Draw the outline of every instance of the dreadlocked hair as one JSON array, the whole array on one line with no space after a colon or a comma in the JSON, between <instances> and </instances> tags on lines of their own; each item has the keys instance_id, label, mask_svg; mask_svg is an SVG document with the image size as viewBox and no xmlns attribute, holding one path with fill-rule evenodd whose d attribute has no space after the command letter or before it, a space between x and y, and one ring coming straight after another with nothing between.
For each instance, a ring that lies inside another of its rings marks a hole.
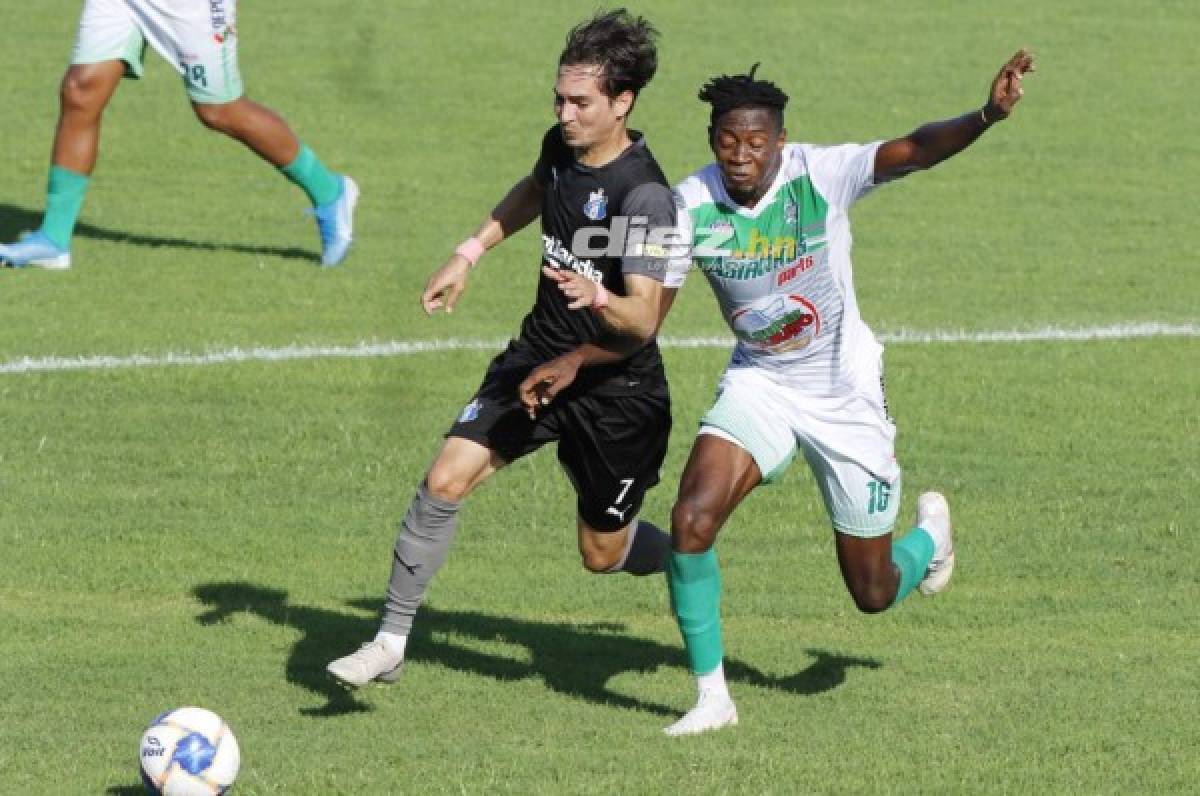
<instances>
[{"instance_id":1,"label":"dreadlocked hair","mask_svg":"<svg viewBox=\"0 0 1200 796\"><path fill-rule=\"evenodd\" d=\"M659 32L645 17L634 17L624 7L612 11L597 13L593 18L574 27L569 33L559 60L559 66L578 65L594 65L603 69L601 80L604 93L611 99L628 90L636 95L653 77L657 68L656 42Z\"/></svg>"},{"instance_id":2,"label":"dreadlocked hair","mask_svg":"<svg viewBox=\"0 0 1200 796\"><path fill-rule=\"evenodd\" d=\"M747 74L733 75L723 75L711 78L701 89L697 95L700 100L711 105L710 125L715 126L718 119L726 113L735 109L748 107L765 109L770 112L782 129L783 123L783 113L789 97L772 82L755 79L755 73L760 64L756 62Z\"/></svg>"}]
</instances>

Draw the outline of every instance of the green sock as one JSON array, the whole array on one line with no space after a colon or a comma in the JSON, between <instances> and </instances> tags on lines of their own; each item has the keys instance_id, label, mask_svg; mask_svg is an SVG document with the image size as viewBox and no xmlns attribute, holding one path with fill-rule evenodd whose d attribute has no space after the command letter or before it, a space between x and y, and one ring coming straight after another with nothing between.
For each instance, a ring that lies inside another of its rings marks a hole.
<instances>
[{"instance_id":1,"label":"green sock","mask_svg":"<svg viewBox=\"0 0 1200 796\"><path fill-rule=\"evenodd\" d=\"M667 571L672 608L683 636L691 670L696 675L708 674L716 669L723 657L720 617L720 599L721 581L718 561L714 550L710 549L704 553L693 554L670 552Z\"/></svg>"},{"instance_id":2,"label":"green sock","mask_svg":"<svg viewBox=\"0 0 1200 796\"><path fill-rule=\"evenodd\" d=\"M281 168L282 173L305 192L314 206L326 205L338 199L342 190L342 180L322 163L308 146L301 144L299 153L293 162Z\"/></svg>"},{"instance_id":3,"label":"green sock","mask_svg":"<svg viewBox=\"0 0 1200 796\"><path fill-rule=\"evenodd\" d=\"M909 533L892 545L892 556L893 562L900 572L900 580L893 606L904 599L919 583L924 577L935 551L935 544L931 535L922 528L914 527Z\"/></svg>"},{"instance_id":4,"label":"green sock","mask_svg":"<svg viewBox=\"0 0 1200 796\"><path fill-rule=\"evenodd\" d=\"M46 208L40 231L63 250L68 249L76 222L82 206L89 181L89 177L58 166L51 165L48 176Z\"/></svg>"}]
</instances>

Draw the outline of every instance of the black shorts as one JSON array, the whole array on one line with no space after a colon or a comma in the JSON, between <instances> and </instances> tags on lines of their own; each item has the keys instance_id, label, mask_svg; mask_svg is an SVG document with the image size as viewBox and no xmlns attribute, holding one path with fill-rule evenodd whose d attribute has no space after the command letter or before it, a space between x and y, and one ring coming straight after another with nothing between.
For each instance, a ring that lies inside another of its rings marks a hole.
<instances>
[{"instance_id":1,"label":"black shorts","mask_svg":"<svg viewBox=\"0 0 1200 796\"><path fill-rule=\"evenodd\" d=\"M558 458L575 487L579 517L593 529L611 532L625 527L639 512L646 492L659 482L661 464L665 457L671 425L669 390L663 378L642 384L635 394L605 395L603 390L576 391L574 384L538 412L536 420L530 418L519 401L518 386L538 363L531 356L511 346L492 361L480 387L446 435L481 443L509 463L551 442L558 442Z\"/></svg>"}]
</instances>

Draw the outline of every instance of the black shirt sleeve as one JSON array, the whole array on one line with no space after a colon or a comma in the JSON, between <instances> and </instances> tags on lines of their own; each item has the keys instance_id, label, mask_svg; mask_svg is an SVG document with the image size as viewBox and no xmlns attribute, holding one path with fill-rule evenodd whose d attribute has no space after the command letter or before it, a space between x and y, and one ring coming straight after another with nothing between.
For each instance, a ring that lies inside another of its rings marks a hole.
<instances>
[{"instance_id":1,"label":"black shirt sleeve","mask_svg":"<svg viewBox=\"0 0 1200 796\"><path fill-rule=\"evenodd\" d=\"M554 125L544 135L538 160L534 166L533 175L538 184L544 187L549 185L553 178L552 168L561 163L562 155L566 148L558 125Z\"/></svg>"},{"instance_id":2,"label":"black shirt sleeve","mask_svg":"<svg viewBox=\"0 0 1200 796\"><path fill-rule=\"evenodd\" d=\"M622 257L622 273L647 276L663 283L667 277L670 249L654 239L655 230L674 230L676 226L676 207L671 191L666 185L650 182L633 188L626 196L620 213L631 219L631 228L635 227L632 217L640 217L635 226L643 226L647 230L648 242Z\"/></svg>"}]
</instances>

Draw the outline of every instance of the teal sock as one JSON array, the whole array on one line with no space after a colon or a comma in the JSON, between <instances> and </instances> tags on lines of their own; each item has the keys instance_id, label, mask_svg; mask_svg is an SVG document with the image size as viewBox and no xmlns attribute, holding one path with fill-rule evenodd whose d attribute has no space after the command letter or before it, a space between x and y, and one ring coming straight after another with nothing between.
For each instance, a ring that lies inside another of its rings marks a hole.
<instances>
[{"instance_id":1,"label":"teal sock","mask_svg":"<svg viewBox=\"0 0 1200 796\"><path fill-rule=\"evenodd\" d=\"M342 190L342 180L322 163L308 146L301 144L299 153L293 162L281 168L282 173L305 192L314 206L326 205L338 199Z\"/></svg>"},{"instance_id":2,"label":"teal sock","mask_svg":"<svg viewBox=\"0 0 1200 796\"><path fill-rule=\"evenodd\" d=\"M691 670L696 676L711 673L720 665L723 657L720 617L720 599L721 581L718 561L714 550L710 549L704 553L693 554L670 552L667 571L672 608L683 636Z\"/></svg>"},{"instance_id":3,"label":"teal sock","mask_svg":"<svg viewBox=\"0 0 1200 796\"><path fill-rule=\"evenodd\" d=\"M924 577L935 551L935 544L931 535L922 528L915 527L907 535L892 544L892 556L893 562L900 572L900 580L893 606L904 599L919 583Z\"/></svg>"},{"instance_id":4,"label":"teal sock","mask_svg":"<svg viewBox=\"0 0 1200 796\"><path fill-rule=\"evenodd\" d=\"M68 250L76 222L82 206L89 181L89 176L51 165L48 176L46 208L40 231L62 249Z\"/></svg>"}]
</instances>

